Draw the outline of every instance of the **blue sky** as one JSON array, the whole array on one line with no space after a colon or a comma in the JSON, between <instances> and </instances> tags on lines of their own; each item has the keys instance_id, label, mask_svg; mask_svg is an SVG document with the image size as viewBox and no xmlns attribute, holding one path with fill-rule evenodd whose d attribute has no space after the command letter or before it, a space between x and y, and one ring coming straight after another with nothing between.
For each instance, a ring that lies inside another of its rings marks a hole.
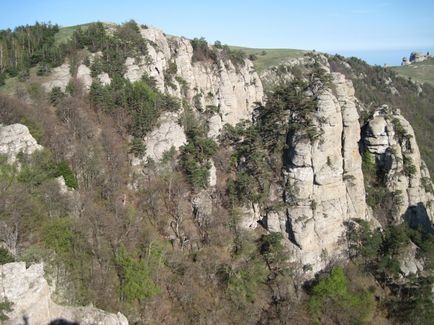
<instances>
[{"instance_id":1,"label":"blue sky","mask_svg":"<svg viewBox=\"0 0 434 325\"><path fill-rule=\"evenodd\" d=\"M434 50L434 0L367 0L363 1L337 0L324 1L260 0L177 1L161 0L125 0L121 1L103 0L54 0L22 0L18 1L0 0L0 29L9 28L24 24L31 24L37 21L51 22L66 26L99 20L120 23L131 19L163 29L166 33L191 37L204 36L210 43L219 40L223 43L252 47L267 48L290 48L313 49L335 53L373 55L369 61L382 60L387 61L385 53L406 53L412 49ZM382 52L383 57L374 54Z\"/></svg>"}]
</instances>

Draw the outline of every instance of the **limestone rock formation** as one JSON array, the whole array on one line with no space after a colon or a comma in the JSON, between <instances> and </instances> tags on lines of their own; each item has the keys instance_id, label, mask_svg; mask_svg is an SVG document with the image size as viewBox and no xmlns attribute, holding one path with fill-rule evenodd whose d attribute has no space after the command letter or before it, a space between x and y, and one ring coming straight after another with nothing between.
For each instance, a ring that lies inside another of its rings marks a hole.
<instances>
[{"instance_id":1,"label":"limestone rock formation","mask_svg":"<svg viewBox=\"0 0 434 325\"><path fill-rule=\"evenodd\" d=\"M411 241L409 245L403 252L401 252L399 257L400 265L400 269L402 273L406 276L410 275L411 274L416 274L423 271L424 267L423 260L419 259L417 256L418 247L413 243Z\"/></svg>"},{"instance_id":2,"label":"limestone rock formation","mask_svg":"<svg viewBox=\"0 0 434 325\"><path fill-rule=\"evenodd\" d=\"M65 91L66 87L68 84L71 78L70 71L70 66L67 62L61 65L61 66L54 68L52 72L49 77L49 80L42 84L46 91L51 91L54 87L58 87L63 91Z\"/></svg>"},{"instance_id":3,"label":"limestone rock formation","mask_svg":"<svg viewBox=\"0 0 434 325\"><path fill-rule=\"evenodd\" d=\"M30 133L28 128L24 125L20 124L14 124L6 126L0 126L0 154L6 155L9 163L14 163L16 159L18 153L22 152L26 154L31 154L36 151L42 149L42 146L37 143L37 142Z\"/></svg>"},{"instance_id":4,"label":"limestone rock formation","mask_svg":"<svg viewBox=\"0 0 434 325\"><path fill-rule=\"evenodd\" d=\"M332 82L335 89L334 93L329 89L325 89L319 94L315 118L321 131L321 138L312 142L305 139L300 141L296 133L291 141L291 149L288 158L289 162L286 172L287 180L290 190L286 195L293 203L285 212L279 215L280 229L292 243L293 251L306 270L310 270L314 273L327 265L331 260L342 258L344 253L345 221L352 218L370 219L365 202L365 194L358 143L360 136L360 128L352 83L341 74L332 73ZM274 220L272 228L277 228Z\"/></svg>"},{"instance_id":5,"label":"limestone rock formation","mask_svg":"<svg viewBox=\"0 0 434 325\"><path fill-rule=\"evenodd\" d=\"M85 89L89 90L92 83L91 70L85 65L84 64L80 64L78 67L77 72L77 79L81 81L82 82Z\"/></svg>"},{"instance_id":6,"label":"limestone rock formation","mask_svg":"<svg viewBox=\"0 0 434 325\"><path fill-rule=\"evenodd\" d=\"M219 108L219 114L214 114L211 119L213 135L217 134L224 124L228 123L234 125L243 119L251 120L251 115L256 102L262 101L263 93L262 84L250 60L246 60L239 66L234 66L230 61L226 62L220 61L216 63L208 62L192 62L193 49L188 39L166 36L160 30L153 28L141 28L141 35L148 40L148 56L138 61L129 57L126 62L127 71L124 76L132 81L140 79L144 73L155 79L159 90L180 98L184 96L192 103L193 107L204 110L210 106Z\"/></svg>"},{"instance_id":7,"label":"limestone rock formation","mask_svg":"<svg viewBox=\"0 0 434 325\"><path fill-rule=\"evenodd\" d=\"M150 158L155 161L159 161L162 157L164 152L170 150L172 146L176 149L183 145L187 142L185 134L183 128L179 125L178 120L178 116L174 114L165 114L160 120L160 125L147 135L144 140L146 147L146 158Z\"/></svg>"},{"instance_id":8,"label":"limestone rock formation","mask_svg":"<svg viewBox=\"0 0 434 325\"><path fill-rule=\"evenodd\" d=\"M394 217L396 223L401 223L405 219L412 224L419 224L430 227L431 226L433 213L432 207L434 200L430 175L425 164L421 159L419 150L413 129L407 120L402 116L398 110L392 110L386 106L382 106L375 111L374 116L367 125L364 138L364 144L369 152L375 155L377 166L386 173L386 187L400 199L396 199L396 213Z\"/></svg>"},{"instance_id":9,"label":"limestone rock formation","mask_svg":"<svg viewBox=\"0 0 434 325\"><path fill-rule=\"evenodd\" d=\"M251 61L247 59L236 66L229 60L214 62L209 61L192 62L194 51L189 39L181 37L167 36L159 29L147 27L140 27L141 36L148 41L147 45L148 55L137 58L130 57L126 59L124 77L132 81L139 81L145 74L155 79L157 88L162 92L186 100L200 113L212 114L207 117L210 137L216 140L225 123L234 125L242 120L251 120L253 110L257 102L261 102L264 94L261 81ZM169 123L163 118L160 127L154 131L157 137L171 128L175 131L174 136L170 136L162 142L160 138L156 140L158 144L156 149L150 135L145 139L148 143L147 157L154 159L160 159L161 153L173 146L177 149L185 137L180 135L179 130L173 123ZM69 64L66 63L52 70L48 81L43 84L44 88L49 91L55 87L59 87L64 91L71 77ZM92 83L91 71L85 64L79 64L77 72L77 79L83 83L85 89L89 90ZM112 82L107 72L102 72L96 77L102 84L106 85ZM103 54L99 52L90 54L90 62ZM109 33L113 32L114 26L108 24L106 28Z\"/></svg>"},{"instance_id":10,"label":"limestone rock formation","mask_svg":"<svg viewBox=\"0 0 434 325\"><path fill-rule=\"evenodd\" d=\"M113 314L90 306L86 307L70 307L58 305L52 301L51 296L50 288L44 277L43 264L34 264L27 268L24 262L17 262L5 264L0 266L1 274L1 284L0 297L3 302L6 299L12 303L12 312L7 313L9 319L3 323L6 325L13 325L20 324L27 320L29 324L41 325L45 325L55 320L62 320L70 322L76 322L82 325L128 325L128 321L122 313Z\"/></svg>"}]
</instances>

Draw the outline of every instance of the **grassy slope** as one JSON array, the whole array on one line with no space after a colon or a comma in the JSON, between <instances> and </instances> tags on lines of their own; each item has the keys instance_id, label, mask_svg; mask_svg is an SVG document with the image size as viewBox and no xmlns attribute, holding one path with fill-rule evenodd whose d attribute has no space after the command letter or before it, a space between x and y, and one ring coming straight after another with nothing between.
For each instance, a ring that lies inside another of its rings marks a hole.
<instances>
[{"instance_id":1,"label":"grassy slope","mask_svg":"<svg viewBox=\"0 0 434 325\"><path fill-rule=\"evenodd\" d=\"M427 82L434 86L434 59L426 61L417 63L405 66L393 67L392 69L398 73L398 75L402 76L407 78L410 77L414 80L424 83Z\"/></svg>"},{"instance_id":2,"label":"grassy slope","mask_svg":"<svg viewBox=\"0 0 434 325\"><path fill-rule=\"evenodd\" d=\"M90 24L89 22L88 24L84 24L72 26L64 27L60 28L59 32L55 35L55 43L58 44L64 43L71 39L72 36L75 30L77 30L79 28L86 29Z\"/></svg>"},{"instance_id":3,"label":"grassy slope","mask_svg":"<svg viewBox=\"0 0 434 325\"><path fill-rule=\"evenodd\" d=\"M297 57L304 56L302 55L308 51L303 50L293 49L263 49L249 48L234 46L230 46L231 49L244 51L248 55L256 55L257 59L253 62L259 73L270 67L277 65L283 61L287 58L292 57ZM265 55L262 54L263 51L265 51Z\"/></svg>"}]
</instances>

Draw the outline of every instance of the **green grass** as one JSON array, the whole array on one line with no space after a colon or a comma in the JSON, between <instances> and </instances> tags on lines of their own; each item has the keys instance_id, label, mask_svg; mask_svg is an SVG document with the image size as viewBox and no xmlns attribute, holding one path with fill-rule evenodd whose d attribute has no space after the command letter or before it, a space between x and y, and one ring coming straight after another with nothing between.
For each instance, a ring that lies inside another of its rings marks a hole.
<instances>
[{"instance_id":1,"label":"green grass","mask_svg":"<svg viewBox=\"0 0 434 325\"><path fill-rule=\"evenodd\" d=\"M235 46L230 46L231 49L236 50L240 50L244 51L248 55L254 55L258 58L253 61L255 67L259 73L263 71L272 66L276 66L288 58L304 56L303 55L308 51L296 49L262 49L250 48Z\"/></svg>"},{"instance_id":2,"label":"green grass","mask_svg":"<svg viewBox=\"0 0 434 325\"><path fill-rule=\"evenodd\" d=\"M391 68L398 73L398 75L402 76L407 78L410 77L414 80L418 81L422 83L429 83L434 86L434 58L429 60L405 66L393 67Z\"/></svg>"},{"instance_id":3,"label":"green grass","mask_svg":"<svg viewBox=\"0 0 434 325\"><path fill-rule=\"evenodd\" d=\"M65 27L60 28L59 32L55 35L55 44L57 45L62 43L66 43L67 41L71 39L74 32L76 30L79 28L85 29L91 24L89 23L85 24L78 25Z\"/></svg>"},{"instance_id":4,"label":"green grass","mask_svg":"<svg viewBox=\"0 0 434 325\"><path fill-rule=\"evenodd\" d=\"M15 93L16 87L18 82L19 82L17 77L12 77L14 78L9 78L5 80L5 84L2 86L0 86L0 93L11 96Z\"/></svg>"}]
</instances>

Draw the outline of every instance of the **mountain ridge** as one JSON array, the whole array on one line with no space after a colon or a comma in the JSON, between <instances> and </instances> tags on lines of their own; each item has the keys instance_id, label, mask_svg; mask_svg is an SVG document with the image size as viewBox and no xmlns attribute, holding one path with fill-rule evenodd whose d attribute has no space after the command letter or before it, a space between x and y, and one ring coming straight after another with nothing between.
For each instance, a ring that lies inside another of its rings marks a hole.
<instances>
[{"instance_id":1,"label":"mountain ridge","mask_svg":"<svg viewBox=\"0 0 434 325\"><path fill-rule=\"evenodd\" d=\"M167 36L160 30L130 21L122 25L92 24L73 33L72 39L52 63L40 58L26 76L26 65L7 72L17 74L15 87L9 87L11 96L0 95L0 120L3 125L0 130L1 166L0 235L5 245L4 260L44 261L55 281L60 300L77 304L95 303L99 308L123 312L131 322L184 323L265 323L348 322L356 317L359 323L430 320L429 310L422 310L419 301L430 301L432 264L432 182L417 145L429 150L429 139L420 138L400 112L429 111L433 90L398 77L389 69L369 66L362 60L311 52L277 61L279 65L257 72L248 54L218 43L211 47L204 39ZM33 141L20 141L20 135L4 136L15 122L27 126ZM38 149L26 155L25 145L38 143ZM400 313L413 305L413 313ZM432 132L425 125L422 132Z\"/></svg>"}]
</instances>

